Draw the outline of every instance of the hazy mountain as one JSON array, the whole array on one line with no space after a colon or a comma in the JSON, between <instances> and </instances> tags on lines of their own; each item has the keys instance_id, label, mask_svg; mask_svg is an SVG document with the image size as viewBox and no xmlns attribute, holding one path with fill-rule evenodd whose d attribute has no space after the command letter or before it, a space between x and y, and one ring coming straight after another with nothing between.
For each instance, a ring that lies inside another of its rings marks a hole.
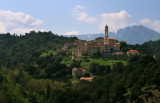
<instances>
[{"instance_id":1,"label":"hazy mountain","mask_svg":"<svg viewBox=\"0 0 160 103\"><path fill-rule=\"evenodd\" d=\"M147 41L151 40L155 40L160 39L160 33L159 33L144 26L140 25L141 26L132 26L122 29L118 30L117 33L113 34L113 38L114 37L121 41L122 40L123 40L130 44L137 44L135 43L141 44Z\"/></svg>"},{"instance_id":2,"label":"hazy mountain","mask_svg":"<svg viewBox=\"0 0 160 103\"><path fill-rule=\"evenodd\" d=\"M90 34L76 35L65 35L65 37L72 37L76 36L78 39L85 40L92 40L98 37L103 37L105 35L102 33L98 33L100 34Z\"/></svg>"},{"instance_id":3,"label":"hazy mountain","mask_svg":"<svg viewBox=\"0 0 160 103\"><path fill-rule=\"evenodd\" d=\"M115 38L119 40L120 41L125 41L130 44L141 44L150 40L156 40L160 39L160 33L159 33L144 26L140 25L135 25L137 26L133 26L127 27L123 29L118 30L116 33L112 32L109 32L109 37L111 38ZM94 39L98 37L102 37L105 35L102 33L98 33L100 34L94 34L78 35L69 35L71 36L75 36L79 38L79 39L86 40L90 40Z\"/></svg>"}]
</instances>

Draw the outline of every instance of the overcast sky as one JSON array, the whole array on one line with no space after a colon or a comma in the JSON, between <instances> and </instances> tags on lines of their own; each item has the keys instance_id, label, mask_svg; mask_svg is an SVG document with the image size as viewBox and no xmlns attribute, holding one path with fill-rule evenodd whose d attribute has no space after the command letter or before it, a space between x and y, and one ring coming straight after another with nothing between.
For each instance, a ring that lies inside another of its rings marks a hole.
<instances>
[{"instance_id":1,"label":"overcast sky","mask_svg":"<svg viewBox=\"0 0 160 103\"><path fill-rule=\"evenodd\" d=\"M0 0L0 33L4 33L8 32L15 33L22 33L27 32L33 29L37 31L41 30L42 31L51 31L57 34L86 34L99 33L103 33L104 29L104 25L108 24L110 32L115 31L122 28L133 25L143 25L155 30L155 31L160 32L160 0Z\"/></svg>"}]
</instances>

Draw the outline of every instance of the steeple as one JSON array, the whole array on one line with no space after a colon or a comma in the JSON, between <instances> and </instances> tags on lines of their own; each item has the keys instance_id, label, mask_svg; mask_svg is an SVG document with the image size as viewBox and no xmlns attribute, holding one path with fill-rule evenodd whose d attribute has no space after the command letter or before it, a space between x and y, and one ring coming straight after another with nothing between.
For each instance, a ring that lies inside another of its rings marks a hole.
<instances>
[{"instance_id":1,"label":"steeple","mask_svg":"<svg viewBox=\"0 0 160 103\"><path fill-rule=\"evenodd\" d=\"M108 36L108 27L106 23L105 29L104 40L104 45L109 43Z\"/></svg>"}]
</instances>

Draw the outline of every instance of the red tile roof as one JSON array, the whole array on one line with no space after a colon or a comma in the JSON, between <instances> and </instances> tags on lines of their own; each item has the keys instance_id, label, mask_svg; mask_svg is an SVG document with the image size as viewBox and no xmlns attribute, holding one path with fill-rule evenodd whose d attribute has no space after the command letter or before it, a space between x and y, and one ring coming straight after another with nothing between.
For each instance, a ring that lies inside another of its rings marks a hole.
<instances>
[{"instance_id":1,"label":"red tile roof","mask_svg":"<svg viewBox=\"0 0 160 103\"><path fill-rule=\"evenodd\" d=\"M111 44L121 44L119 43L108 43Z\"/></svg>"},{"instance_id":2,"label":"red tile roof","mask_svg":"<svg viewBox=\"0 0 160 103\"><path fill-rule=\"evenodd\" d=\"M127 52L139 52L136 50L132 49Z\"/></svg>"},{"instance_id":3,"label":"red tile roof","mask_svg":"<svg viewBox=\"0 0 160 103\"><path fill-rule=\"evenodd\" d=\"M81 77L80 80L84 80L91 81L94 79L91 77Z\"/></svg>"}]
</instances>

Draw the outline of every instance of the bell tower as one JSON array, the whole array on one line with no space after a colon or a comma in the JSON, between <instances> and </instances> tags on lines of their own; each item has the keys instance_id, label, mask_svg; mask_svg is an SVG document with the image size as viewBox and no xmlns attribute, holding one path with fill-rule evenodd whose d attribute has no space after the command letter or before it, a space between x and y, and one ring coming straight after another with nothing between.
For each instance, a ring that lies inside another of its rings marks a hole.
<instances>
[{"instance_id":1,"label":"bell tower","mask_svg":"<svg viewBox=\"0 0 160 103\"><path fill-rule=\"evenodd\" d=\"M109 44L108 35L108 27L106 23L105 29L104 40L104 45Z\"/></svg>"}]
</instances>

